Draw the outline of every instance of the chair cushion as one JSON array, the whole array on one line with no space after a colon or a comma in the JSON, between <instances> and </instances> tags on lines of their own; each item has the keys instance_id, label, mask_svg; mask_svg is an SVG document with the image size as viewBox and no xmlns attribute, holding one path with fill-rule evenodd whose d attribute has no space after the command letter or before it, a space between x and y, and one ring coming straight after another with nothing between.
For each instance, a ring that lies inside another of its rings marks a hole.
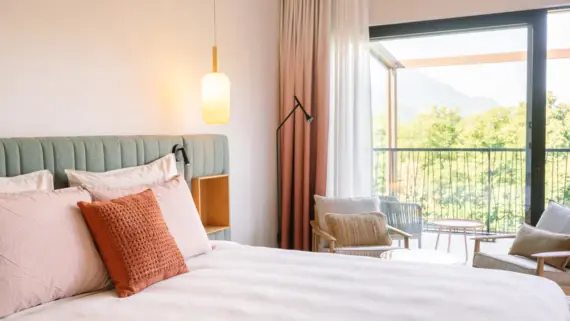
<instances>
[{"instance_id":1,"label":"chair cushion","mask_svg":"<svg viewBox=\"0 0 570 321\"><path fill-rule=\"evenodd\" d=\"M536 275L537 262L531 259L522 256L503 254L492 254L479 252L475 254L473 262L473 267L480 268L501 270L533 275ZM562 286L570 286L570 272L566 272L548 265L544 265L544 276Z\"/></svg>"},{"instance_id":2,"label":"chair cushion","mask_svg":"<svg viewBox=\"0 0 570 321\"><path fill-rule=\"evenodd\" d=\"M570 208L561 205L551 200L543 213L536 226L539 229L548 231L556 233L566 234L570 234Z\"/></svg>"},{"instance_id":3,"label":"chair cushion","mask_svg":"<svg viewBox=\"0 0 570 321\"><path fill-rule=\"evenodd\" d=\"M533 254L545 252L566 251L570 251L570 235L555 233L533 227L527 224L523 224L519 230L511 248L509 254L514 255L518 255L531 258ZM565 271L565 267L568 262L568 257L563 257L561 258L546 258L544 263Z\"/></svg>"},{"instance_id":4,"label":"chair cushion","mask_svg":"<svg viewBox=\"0 0 570 321\"><path fill-rule=\"evenodd\" d=\"M350 215L342 214L326 213L324 217L327 227L330 233L336 240L339 247L352 246L363 246L386 245L391 245L392 241L388 232L387 223L387 219L385 215L381 213L366 213Z\"/></svg>"},{"instance_id":5,"label":"chair cushion","mask_svg":"<svg viewBox=\"0 0 570 321\"><path fill-rule=\"evenodd\" d=\"M377 197L342 198L329 198L317 195L314 196L315 201L316 217L319 224L319 227L325 231L328 231L324 217L324 215L328 213L345 214L358 214L365 213L380 212L379 198Z\"/></svg>"}]
</instances>

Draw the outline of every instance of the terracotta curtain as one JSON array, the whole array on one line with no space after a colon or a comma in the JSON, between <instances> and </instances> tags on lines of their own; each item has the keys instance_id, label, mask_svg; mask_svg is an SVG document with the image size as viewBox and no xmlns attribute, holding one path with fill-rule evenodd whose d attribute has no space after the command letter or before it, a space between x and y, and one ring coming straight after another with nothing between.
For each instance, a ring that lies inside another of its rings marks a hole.
<instances>
[{"instance_id":1,"label":"terracotta curtain","mask_svg":"<svg viewBox=\"0 0 570 321\"><path fill-rule=\"evenodd\" d=\"M279 124L294 107L294 94L298 97L308 113L314 117L314 121L308 125L299 109L282 129L280 139L281 195L280 244L282 248L306 250L310 249L310 232L309 221L313 214L313 197L315 193L324 195L326 189L328 130L329 115L330 73L330 23L331 5L330 0L282 0L281 8L279 44L280 60L280 103Z\"/></svg>"}]
</instances>

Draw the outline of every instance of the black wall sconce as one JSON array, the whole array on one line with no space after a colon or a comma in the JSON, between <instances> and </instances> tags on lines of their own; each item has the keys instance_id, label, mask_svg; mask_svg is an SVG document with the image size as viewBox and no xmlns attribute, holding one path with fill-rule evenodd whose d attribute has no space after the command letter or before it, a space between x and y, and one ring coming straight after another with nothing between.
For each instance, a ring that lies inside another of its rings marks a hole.
<instances>
[{"instance_id":1,"label":"black wall sconce","mask_svg":"<svg viewBox=\"0 0 570 321\"><path fill-rule=\"evenodd\" d=\"M190 163L190 162L184 147L179 144L175 144L172 149L172 152L175 156L176 159L177 153L181 153L185 165L189 165Z\"/></svg>"}]
</instances>

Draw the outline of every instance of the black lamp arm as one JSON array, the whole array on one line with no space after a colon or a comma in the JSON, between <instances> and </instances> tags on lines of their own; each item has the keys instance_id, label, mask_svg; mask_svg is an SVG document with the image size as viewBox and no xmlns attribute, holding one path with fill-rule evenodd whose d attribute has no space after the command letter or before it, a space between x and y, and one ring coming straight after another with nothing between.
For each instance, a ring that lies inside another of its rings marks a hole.
<instances>
[{"instance_id":1,"label":"black lamp arm","mask_svg":"<svg viewBox=\"0 0 570 321\"><path fill-rule=\"evenodd\" d=\"M304 108L296 96L294 96L295 104L295 106L289 113L277 128L277 133L292 115L293 115L297 108L300 108L303 112L305 116L306 120L310 122L312 119L312 118Z\"/></svg>"},{"instance_id":2,"label":"black lamp arm","mask_svg":"<svg viewBox=\"0 0 570 321\"><path fill-rule=\"evenodd\" d=\"M277 132L279 132L279 131L287 121L294 113L295 111L298 107L298 105L294 107L277 128Z\"/></svg>"},{"instance_id":3,"label":"black lamp arm","mask_svg":"<svg viewBox=\"0 0 570 321\"><path fill-rule=\"evenodd\" d=\"M296 104L295 108L299 107L303 112L307 120L308 119L312 119L312 117L305 109L301 103L298 99L297 96L294 96L295 104Z\"/></svg>"},{"instance_id":4,"label":"black lamp arm","mask_svg":"<svg viewBox=\"0 0 570 321\"><path fill-rule=\"evenodd\" d=\"M181 151L185 166L190 164L189 159L185 150L184 147L179 144L175 144L172 149L172 152L175 156L176 159L176 154Z\"/></svg>"}]
</instances>

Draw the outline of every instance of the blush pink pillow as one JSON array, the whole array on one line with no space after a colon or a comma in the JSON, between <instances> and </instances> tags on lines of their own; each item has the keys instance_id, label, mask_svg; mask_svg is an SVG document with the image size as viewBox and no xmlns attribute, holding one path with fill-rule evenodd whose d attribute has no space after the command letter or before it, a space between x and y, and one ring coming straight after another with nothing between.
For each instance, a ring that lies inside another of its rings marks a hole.
<instances>
[{"instance_id":1,"label":"blush pink pillow","mask_svg":"<svg viewBox=\"0 0 570 321\"><path fill-rule=\"evenodd\" d=\"M162 184L151 186L141 186L136 188L126 189L117 189L87 188L95 201L105 201L139 193L150 187L156 198L169 231L174 238L184 258L185 259L211 251L211 247L207 235L192 197L191 192L185 180L180 175Z\"/></svg>"},{"instance_id":2,"label":"blush pink pillow","mask_svg":"<svg viewBox=\"0 0 570 321\"><path fill-rule=\"evenodd\" d=\"M102 289L110 285L108 275L92 239L88 228L76 203L80 201L91 202L91 197L88 192L74 187L50 192L34 192L0 195L0 318L21 310L58 299Z\"/></svg>"}]
</instances>

